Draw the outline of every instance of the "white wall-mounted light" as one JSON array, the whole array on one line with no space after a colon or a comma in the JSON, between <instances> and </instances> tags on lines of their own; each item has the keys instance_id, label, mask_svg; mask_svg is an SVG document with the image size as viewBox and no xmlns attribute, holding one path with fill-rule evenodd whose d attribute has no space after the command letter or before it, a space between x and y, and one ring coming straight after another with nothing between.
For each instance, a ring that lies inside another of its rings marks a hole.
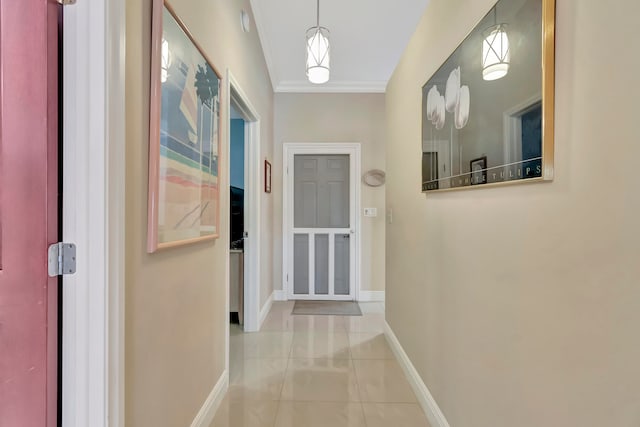
<instances>
[{"instance_id":1,"label":"white wall-mounted light","mask_svg":"<svg viewBox=\"0 0 640 427\"><path fill-rule=\"evenodd\" d=\"M330 52L329 33L328 29L319 25L319 0L317 0L317 25L307 30L306 37L306 73L310 82L316 84L322 84L328 82L330 75Z\"/></svg>"},{"instance_id":2,"label":"white wall-mounted light","mask_svg":"<svg viewBox=\"0 0 640 427\"><path fill-rule=\"evenodd\" d=\"M242 10L241 13L241 26L242 30L246 33L250 32L251 28L251 22L249 14L244 10Z\"/></svg>"}]
</instances>

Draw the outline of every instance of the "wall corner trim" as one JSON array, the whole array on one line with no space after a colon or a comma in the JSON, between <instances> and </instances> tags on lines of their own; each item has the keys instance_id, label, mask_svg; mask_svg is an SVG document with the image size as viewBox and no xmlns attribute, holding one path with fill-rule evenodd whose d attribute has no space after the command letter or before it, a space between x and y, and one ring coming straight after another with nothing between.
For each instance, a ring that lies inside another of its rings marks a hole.
<instances>
[{"instance_id":1,"label":"wall corner trim","mask_svg":"<svg viewBox=\"0 0 640 427\"><path fill-rule=\"evenodd\" d=\"M274 290L271 294L262 308L260 312L258 327L258 330L260 330L262 326L262 325L270 311L272 307L275 297L276 291Z\"/></svg>"},{"instance_id":2,"label":"wall corner trim","mask_svg":"<svg viewBox=\"0 0 640 427\"><path fill-rule=\"evenodd\" d=\"M385 326L384 330L385 336L391 348L403 370L428 420L433 427L451 427L432 395L407 355L389 324L385 320Z\"/></svg>"},{"instance_id":3,"label":"wall corner trim","mask_svg":"<svg viewBox=\"0 0 640 427\"><path fill-rule=\"evenodd\" d=\"M374 291L360 290L359 297L359 301L362 302L384 302L385 300L385 291Z\"/></svg>"},{"instance_id":4,"label":"wall corner trim","mask_svg":"<svg viewBox=\"0 0 640 427\"><path fill-rule=\"evenodd\" d=\"M222 374L201 408L191 424L191 427L209 427L212 422L217 411L228 389L229 379L228 371L226 369Z\"/></svg>"}]
</instances>

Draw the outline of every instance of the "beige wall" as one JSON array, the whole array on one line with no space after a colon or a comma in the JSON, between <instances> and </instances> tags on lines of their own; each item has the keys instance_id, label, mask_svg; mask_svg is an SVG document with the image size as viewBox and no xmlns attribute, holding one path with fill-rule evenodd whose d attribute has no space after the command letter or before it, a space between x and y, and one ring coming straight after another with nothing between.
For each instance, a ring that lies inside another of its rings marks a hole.
<instances>
[{"instance_id":1,"label":"beige wall","mask_svg":"<svg viewBox=\"0 0 640 427\"><path fill-rule=\"evenodd\" d=\"M273 177L272 191L274 208L273 227L273 281L275 289L282 289L282 146L283 142L361 142L362 172L372 169L385 169L385 111L383 94L288 94L280 93L275 95L275 107ZM361 184L361 207L378 207L378 216L374 218L361 216L361 255L362 263L361 286L363 290L383 291L385 287L384 282L384 238L385 222L384 218L385 186L374 188Z\"/></svg>"},{"instance_id":2,"label":"beige wall","mask_svg":"<svg viewBox=\"0 0 640 427\"><path fill-rule=\"evenodd\" d=\"M553 183L524 185L436 194L420 194L421 87L492 5L495 0L432 0L387 89L387 207L393 210L393 223L387 226L387 319L452 427L599 427L603 426L632 427L640 425L640 279L640 195L637 164L640 154L638 115L640 56L637 52L640 3L634 0L613 3L577 0L557 0L556 119L556 178Z\"/></svg>"},{"instance_id":3,"label":"beige wall","mask_svg":"<svg viewBox=\"0 0 640 427\"><path fill-rule=\"evenodd\" d=\"M222 183L221 236L217 241L166 250L150 255L146 253L149 90L151 0L127 0L126 113L127 118L126 209L126 425L133 427L165 427L189 426L224 370L225 352L225 253L228 247L228 183L226 178L228 125L226 107L226 88L223 95L222 128L223 153L221 161ZM172 5L223 76L228 66L262 118L261 157L272 157L273 93L256 31L246 34L240 30L240 9L250 10L249 0L173 0ZM266 196L262 201L263 240L263 256L266 266L261 273L264 292L271 293L271 201Z\"/></svg>"}]
</instances>

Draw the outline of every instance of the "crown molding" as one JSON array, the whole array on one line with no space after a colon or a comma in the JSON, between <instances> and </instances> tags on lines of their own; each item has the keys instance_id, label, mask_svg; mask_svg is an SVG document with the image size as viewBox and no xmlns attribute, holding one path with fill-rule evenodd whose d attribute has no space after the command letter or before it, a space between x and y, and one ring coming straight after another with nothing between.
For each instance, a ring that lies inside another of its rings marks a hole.
<instances>
[{"instance_id":1,"label":"crown molding","mask_svg":"<svg viewBox=\"0 0 640 427\"><path fill-rule=\"evenodd\" d=\"M386 91L387 81L364 82L358 81L331 81L325 84L317 85L312 84L307 81L282 81L274 85L275 93L383 93Z\"/></svg>"}]
</instances>

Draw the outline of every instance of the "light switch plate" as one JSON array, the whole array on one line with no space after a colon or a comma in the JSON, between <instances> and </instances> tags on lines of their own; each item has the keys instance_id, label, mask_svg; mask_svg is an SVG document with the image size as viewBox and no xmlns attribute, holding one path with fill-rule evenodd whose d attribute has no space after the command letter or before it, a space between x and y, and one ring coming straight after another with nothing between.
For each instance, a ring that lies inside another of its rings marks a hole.
<instances>
[{"instance_id":1,"label":"light switch plate","mask_svg":"<svg viewBox=\"0 0 640 427\"><path fill-rule=\"evenodd\" d=\"M364 208L364 216L367 217L376 217L377 215L377 208Z\"/></svg>"}]
</instances>

